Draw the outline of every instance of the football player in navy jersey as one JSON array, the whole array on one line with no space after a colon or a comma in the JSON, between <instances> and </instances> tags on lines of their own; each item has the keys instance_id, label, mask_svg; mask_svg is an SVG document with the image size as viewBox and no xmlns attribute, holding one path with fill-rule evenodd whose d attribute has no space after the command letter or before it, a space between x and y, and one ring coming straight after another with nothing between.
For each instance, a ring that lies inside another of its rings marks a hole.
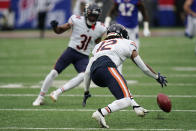
<instances>
[{"instance_id":1,"label":"football player in navy jersey","mask_svg":"<svg viewBox=\"0 0 196 131\"><path fill-rule=\"evenodd\" d=\"M184 10L187 14L187 23L185 31L185 36L189 38L193 38L195 36L196 32L196 0L186 0L184 4ZM195 56L196 54L196 45L195 47Z\"/></svg>"},{"instance_id":2,"label":"football player in navy jersey","mask_svg":"<svg viewBox=\"0 0 196 131\"><path fill-rule=\"evenodd\" d=\"M129 38L135 42L137 46L137 50L139 51L140 42L139 39L139 29L138 12L140 11L143 17L143 24L144 26L143 33L146 37L151 35L151 33L149 29L149 24L148 19L147 12L143 3L142 0L114 0L114 2L113 6L109 12L109 13L105 20L105 26L107 27L110 25L111 19L115 14L115 22L122 25L126 28L128 32ZM118 67L120 72L122 73L122 65Z\"/></svg>"},{"instance_id":3,"label":"football player in navy jersey","mask_svg":"<svg viewBox=\"0 0 196 131\"><path fill-rule=\"evenodd\" d=\"M136 42L138 49L139 47L139 43L138 34L139 30L138 23L138 11L141 11L143 18L144 24L144 28L143 32L144 36L150 36L149 24L148 19L147 13L143 2L141 1L143 0L114 0L114 2L113 6L109 12L109 13L105 20L105 26L108 27L110 23L112 15L115 14L117 14L115 21L119 24L123 25L127 29L130 39Z\"/></svg>"},{"instance_id":4,"label":"football player in navy jersey","mask_svg":"<svg viewBox=\"0 0 196 131\"><path fill-rule=\"evenodd\" d=\"M190 37L188 38L193 38L194 34L195 36L196 30L196 0L186 0L184 4L184 10L187 14L187 23L185 31L185 36Z\"/></svg>"},{"instance_id":5,"label":"football player in navy jersey","mask_svg":"<svg viewBox=\"0 0 196 131\"><path fill-rule=\"evenodd\" d=\"M68 22L62 25L58 26L58 22L54 20L50 23L55 33L60 34L70 29L72 29L72 33L68 44L68 48L64 51L57 61L54 67L51 71L46 77L41 88L41 90L37 98L33 103L33 106L39 106L43 104L44 102L44 97L52 83L55 78L65 69L72 63L78 73L78 75L65 84L62 88L56 89L58 90L51 92L50 96L54 102L55 101L57 100L59 95L65 91L66 91L75 87L80 84L83 80L86 67L89 61L89 55L94 47L96 43L100 42L102 36L105 34L106 28L103 23L97 21L99 16L101 13L101 9L95 4L91 4L87 6L86 6L84 14L86 16L81 16L73 15L70 17Z\"/></svg>"}]
</instances>

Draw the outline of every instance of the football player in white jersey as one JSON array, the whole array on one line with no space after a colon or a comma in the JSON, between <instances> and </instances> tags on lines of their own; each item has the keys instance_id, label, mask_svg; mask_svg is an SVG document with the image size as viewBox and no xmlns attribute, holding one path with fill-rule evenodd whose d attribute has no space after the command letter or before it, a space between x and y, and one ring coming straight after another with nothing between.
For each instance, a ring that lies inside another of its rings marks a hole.
<instances>
[{"instance_id":1,"label":"football player in white jersey","mask_svg":"<svg viewBox=\"0 0 196 131\"><path fill-rule=\"evenodd\" d=\"M116 99L117 99L107 106L103 108L99 108L98 110L93 113L92 117L102 126L100 127L109 128L105 121L104 117L109 114L125 108L131 106L138 116L144 116L148 111L140 106L134 99L128 88L126 81L122 75L118 71L117 67L123 63L127 58L132 60L145 74L154 79L161 84L162 87L166 85L167 81L165 76L160 75L160 73L156 74L150 66L146 65L140 57L137 51L137 47L134 41L128 39L128 33L122 25L118 24L114 24L109 27L107 32L107 36L105 40L96 45L93 51L93 56L90 60L86 70L84 80L85 86L85 90L83 102L83 106L85 106L87 98L91 96L89 92L89 88L91 79L97 85L101 87L107 87Z\"/></svg>"},{"instance_id":2,"label":"football player in white jersey","mask_svg":"<svg viewBox=\"0 0 196 131\"><path fill-rule=\"evenodd\" d=\"M52 83L55 78L66 68L71 64L73 64L75 68L78 73L78 75L65 84L62 88L57 89L57 90L52 92L50 95L53 101L56 101L59 95L60 94L79 85L83 80L84 78L84 73L87 65L89 61L89 54L91 53L91 49L93 49L95 45L95 43L99 43L100 42L102 37L106 31L106 27L101 23L97 21L99 16L101 13L101 9L95 4L91 4L86 7L84 12L85 16L80 16L72 15L69 20L68 23L58 26L58 22L57 21L53 21L52 20L51 25L55 33L60 34L70 29L72 29L72 34L69 42L68 47L62 54L57 61L54 67L51 71L46 77L41 88L41 90L37 98L33 103L33 106L39 106L43 104L44 102L44 97Z\"/></svg>"}]
</instances>

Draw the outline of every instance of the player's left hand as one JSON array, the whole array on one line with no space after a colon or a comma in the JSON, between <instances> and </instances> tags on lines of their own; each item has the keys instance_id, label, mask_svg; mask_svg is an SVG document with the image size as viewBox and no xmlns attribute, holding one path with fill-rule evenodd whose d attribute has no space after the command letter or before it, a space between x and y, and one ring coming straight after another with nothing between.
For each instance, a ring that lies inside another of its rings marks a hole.
<instances>
[{"instance_id":1,"label":"player's left hand","mask_svg":"<svg viewBox=\"0 0 196 131\"><path fill-rule=\"evenodd\" d=\"M144 36L147 37L151 36L151 33L149 29L148 28L144 28L143 33Z\"/></svg>"},{"instance_id":2,"label":"player's left hand","mask_svg":"<svg viewBox=\"0 0 196 131\"><path fill-rule=\"evenodd\" d=\"M158 83L159 82L163 88L163 86L167 86L168 80L167 82L166 77L161 75L159 71L158 73L158 79L156 79Z\"/></svg>"},{"instance_id":3,"label":"player's left hand","mask_svg":"<svg viewBox=\"0 0 196 131\"><path fill-rule=\"evenodd\" d=\"M86 106L86 102L89 97L91 97L91 95L89 91L86 91L84 94L82 106L83 105L84 108Z\"/></svg>"}]
</instances>

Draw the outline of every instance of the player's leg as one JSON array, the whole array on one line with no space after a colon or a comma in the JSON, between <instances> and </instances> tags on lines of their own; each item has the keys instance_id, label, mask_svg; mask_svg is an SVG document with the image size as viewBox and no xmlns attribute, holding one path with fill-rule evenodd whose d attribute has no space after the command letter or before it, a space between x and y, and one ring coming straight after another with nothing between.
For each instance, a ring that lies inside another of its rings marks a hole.
<instances>
[{"instance_id":1,"label":"player's leg","mask_svg":"<svg viewBox=\"0 0 196 131\"><path fill-rule=\"evenodd\" d=\"M59 95L60 95L64 92L76 87L77 86L83 81L84 77L84 72L81 73L80 73L75 77L73 78L65 84L60 88L59 88L51 93L50 95L51 99L55 102L57 101Z\"/></svg>"},{"instance_id":2,"label":"player's leg","mask_svg":"<svg viewBox=\"0 0 196 131\"><path fill-rule=\"evenodd\" d=\"M109 67L108 69L104 68L99 68L91 74L93 82L99 86L105 87L103 86L108 86L108 87L113 95L115 96L117 100L108 105L108 106L101 109L99 109L95 112L93 113L92 117L98 121L98 122L102 127L109 128L109 127L106 123L104 117L105 116L112 112L114 112L123 109L127 107L132 106L137 115L142 116L144 116L147 111L147 110L144 109L137 104L132 97L127 87L126 81L124 79L117 69L113 67Z\"/></svg>"},{"instance_id":3,"label":"player's leg","mask_svg":"<svg viewBox=\"0 0 196 131\"><path fill-rule=\"evenodd\" d=\"M192 17L191 16L187 16L187 22L185 30L185 36L189 38L193 38L194 28L194 21Z\"/></svg>"},{"instance_id":4,"label":"player's leg","mask_svg":"<svg viewBox=\"0 0 196 131\"><path fill-rule=\"evenodd\" d=\"M67 49L67 51L66 49L57 61L55 65L53 70L51 70L51 71L46 77L43 83L39 94L37 98L33 103L33 106L37 106L42 105L44 101L44 97L45 95L48 91L48 90L52 84L54 79L71 63L71 60L69 56L69 49Z\"/></svg>"},{"instance_id":5,"label":"player's leg","mask_svg":"<svg viewBox=\"0 0 196 131\"><path fill-rule=\"evenodd\" d=\"M196 36L196 19L195 17L193 21L194 25L194 36ZM194 51L196 56L196 40L195 42L195 50Z\"/></svg>"},{"instance_id":6,"label":"player's leg","mask_svg":"<svg viewBox=\"0 0 196 131\"><path fill-rule=\"evenodd\" d=\"M89 57L85 55L75 52L72 54L74 54L74 58L75 58L73 63L72 63L77 71L78 73L78 75L77 76L73 78L65 84L64 83L63 87L60 88L54 91L50 94L50 96L54 102L58 99L58 96L64 92L76 87L83 81L84 77L84 73L89 61Z\"/></svg>"},{"instance_id":7,"label":"player's leg","mask_svg":"<svg viewBox=\"0 0 196 131\"><path fill-rule=\"evenodd\" d=\"M124 78L118 71L116 68L110 68L112 67L108 68L109 71L111 75L110 83L109 81L108 86L110 90L117 100L108 105L106 108L102 108L103 114L103 115L107 115L109 113L117 111L123 109L127 107L132 106L137 115L142 116L146 115L144 114L146 113L142 111L144 110L140 108L139 104L136 103L131 94L127 86L127 84ZM111 110L106 110L109 109Z\"/></svg>"},{"instance_id":8,"label":"player's leg","mask_svg":"<svg viewBox=\"0 0 196 131\"><path fill-rule=\"evenodd\" d=\"M129 37L129 39L134 41L136 43L137 47L137 51L139 51L140 46L139 35L139 28L137 25L136 27L131 29L132 28L127 28L128 33Z\"/></svg>"}]
</instances>

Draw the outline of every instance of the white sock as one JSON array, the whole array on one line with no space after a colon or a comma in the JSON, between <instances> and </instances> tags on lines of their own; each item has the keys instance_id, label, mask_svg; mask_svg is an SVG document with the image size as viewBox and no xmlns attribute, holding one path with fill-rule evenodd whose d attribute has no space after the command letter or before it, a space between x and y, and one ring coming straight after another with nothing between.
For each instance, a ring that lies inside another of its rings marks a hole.
<instances>
[{"instance_id":1,"label":"white sock","mask_svg":"<svg viewBox=\"0 0 196 131\"><path fill-rule=\"evenodd\" d=\"M56 93L59 94L64 93L62 92L67 91L79 85L84 79L84 73L80 73L75 77L73 78L65 84L64 83L63 87L56 90Z\"/></svg>"},{"instance_id":2,"label":"white sock","mask_svg":"<svg viewBox=\"0 0 196 131\"><path fill-rule=\"evenodd\" d=\"M52 84L54 79L58 76L58 72L57 71L53 69L52 71L51 69L51 71L46 77L43 83L41 88L40 95L43 96L47 93L49 88Z\"/></svg>"},{"instance_id":3,"label":"white sock","mask_svg":"<svg viewBox=\"0 0 196 131\"><path fill-rule=\"evenodd\" d=\"M101 109L101 111L104 116L107 115L112 112L118 111L122 109L126 108L130 106L140 106L134 101L135 100L128 97L127 97L125 98L124 98L117 100L114 101L106 107Z\"/></svg>"}]
</instances>

